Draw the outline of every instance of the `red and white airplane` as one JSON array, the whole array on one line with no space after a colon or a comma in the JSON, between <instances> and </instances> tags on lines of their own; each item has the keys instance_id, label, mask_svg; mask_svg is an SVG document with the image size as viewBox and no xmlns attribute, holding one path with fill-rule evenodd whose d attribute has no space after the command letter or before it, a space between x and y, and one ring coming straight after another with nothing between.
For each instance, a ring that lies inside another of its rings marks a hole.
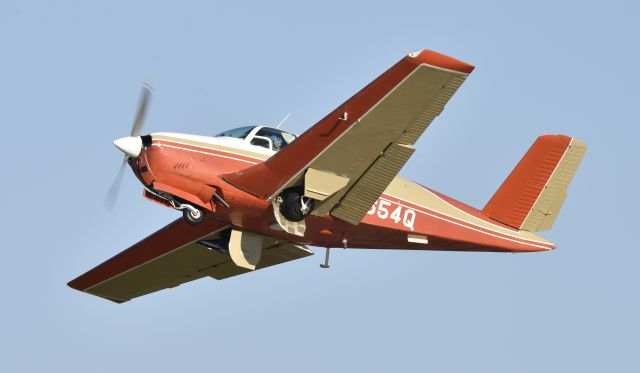
<instances>
[{"instance_id":1,"label":"red and white airplane","mask_svg":"<svg viewBox=\"0 0 640 373\"><path fill-rule=\"evenodd\" d=\"M73 288L120 303L136 297L204 277L221 279L312 255L306 245L328 248L323 267L327 267L329 248L360 248L516 252L547 251L555 245L533 232L551 229L566 196L567 188L586 150L584 142L565 135L545 135L538 138L486 205L479 210L397 175L415 150L414 145L475 67L434 51L420 50L408 55L300 136L276 128L255 126L232 129L213 137L171 133L157 133L139 136L150 92L145 89L131 136L116 140L113 144L125 153L127 162L144 187L144 196L150 200L183 213L182 217L69 283Z\"/></svg>"}]
</instances>

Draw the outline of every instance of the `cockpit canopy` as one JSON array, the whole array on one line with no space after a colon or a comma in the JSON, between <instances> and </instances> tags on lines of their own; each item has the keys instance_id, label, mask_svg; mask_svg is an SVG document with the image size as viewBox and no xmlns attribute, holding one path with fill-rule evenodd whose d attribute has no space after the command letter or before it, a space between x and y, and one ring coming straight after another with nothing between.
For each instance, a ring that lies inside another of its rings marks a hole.
<instances>
[{"instance_id":1,"label":"cockpit canopy","mask_svg":"<svg viewBox=\"0 0 640 373\"><path fill-rule=\"evenodd\" d=\"M262 126L246 126L225 131L215 136L218 137L226 137L242 139L252 145L263 147L275 151L279 151L295 140L297 136L291 133L279 129Z\"/></svg>"}]
</instances>

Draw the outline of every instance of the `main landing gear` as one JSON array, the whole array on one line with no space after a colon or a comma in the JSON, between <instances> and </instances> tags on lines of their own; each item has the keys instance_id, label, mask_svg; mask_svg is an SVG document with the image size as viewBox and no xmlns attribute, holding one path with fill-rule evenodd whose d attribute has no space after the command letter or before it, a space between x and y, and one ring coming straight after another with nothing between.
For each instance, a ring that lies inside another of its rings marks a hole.
<instances>
[{"instance_id":1,"label":"main landing gear","mask_svg":"<svg viewBox=\"0 0 640 373\"><path fill-rule=\"evenodd\" d=\"M303 220L313 210L315 201L309 197L305 197L302 188L291 188L283 191L279 197L281 199L280 212L286 219L292 222L298 222Z\"/></svg>"}]
</instances>

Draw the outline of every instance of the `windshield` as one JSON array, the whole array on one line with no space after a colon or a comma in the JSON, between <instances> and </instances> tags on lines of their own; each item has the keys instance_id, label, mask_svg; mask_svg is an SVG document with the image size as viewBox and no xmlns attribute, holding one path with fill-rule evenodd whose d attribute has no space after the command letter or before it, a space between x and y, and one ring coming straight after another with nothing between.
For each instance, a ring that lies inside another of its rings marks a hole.
<instances>
[{"instance_id":1,"label":"windshield","mask_svg":"<svg viewBox=\"0 0 640 373\"><path fill-rule=\"evenodd\" d=\"M246 138L249 133L256 127L254 126L244 126L246 127L242 127L229 130L216 135L216 137L230 137L242 139Z\"/></svg>"}]
</instances>

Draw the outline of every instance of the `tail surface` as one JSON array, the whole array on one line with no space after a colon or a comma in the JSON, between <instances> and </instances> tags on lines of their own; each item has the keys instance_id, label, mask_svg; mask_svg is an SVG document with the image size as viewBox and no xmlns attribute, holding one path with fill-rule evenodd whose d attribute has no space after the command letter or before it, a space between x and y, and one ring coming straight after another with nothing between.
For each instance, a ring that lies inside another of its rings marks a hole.
<instances>
[{"instance_id":1,"label":"tail surface","mask_svg":"<svg viewBox=\"0 0 640 373\"><path fill-rule=\"evenodd\" d=\"M566 197L568 186L576 170L586 151L586 145L581 141L565 135L544 135L537 138L531 147L503 183L484 208L482 212L497 221L519 229L533 232L551 229Z\"/></svg>"}]
</instances>

